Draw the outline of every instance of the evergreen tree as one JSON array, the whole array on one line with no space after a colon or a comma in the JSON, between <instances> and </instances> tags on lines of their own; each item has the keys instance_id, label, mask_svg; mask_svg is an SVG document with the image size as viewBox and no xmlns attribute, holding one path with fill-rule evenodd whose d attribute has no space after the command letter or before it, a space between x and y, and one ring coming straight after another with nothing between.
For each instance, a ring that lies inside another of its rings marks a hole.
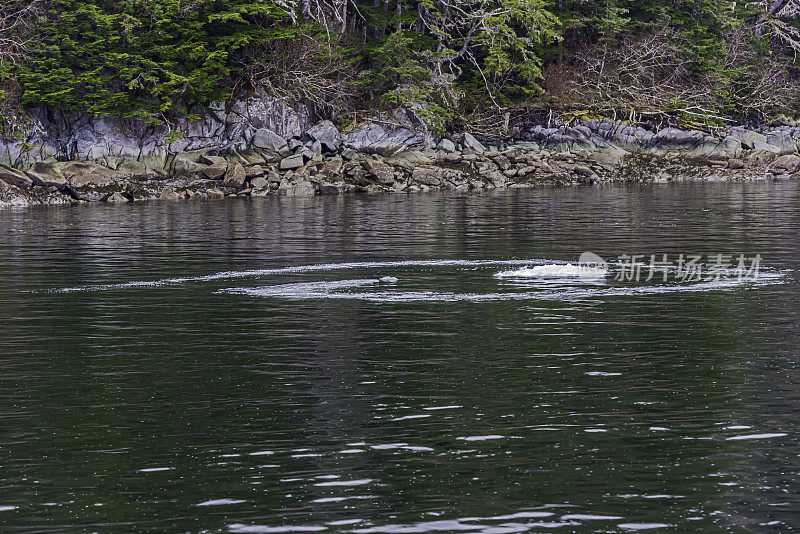
<instances>
[{"instance_id":1,"label":"evergreen tree","mask_svg":"<svg viewBox=\"0 0 800 534\"><path fill-rule=\"evenodd\" d=\"M24 107L38 106L166 120L170 115L185 114L259 84L288 99L303 99L329 113L361 107L405 105L433 110L442 117L465 109L533 104L542 97L542 83L550 89L544 105L620 107L671 113L701 103L711 114L746 115L756 108L760 114L792 111L794 98L764 98L765 79L780 77L780 85L800 92L792 54L800 50L800 0L767 0L735 4L725 0L345 0L7 0L0 5L0 97ZM596 72L602 77L591 99L592 84L557 90L564 80L589 80Z\"/></svg>"},{"instance_id":2,"label":"evergreen tree","mask_svg":"<svg viewBox=\"0 0 800 534\"><path fill-rule=\"evenodd\" d=\"M29 105L44 105L64 109L79 109L94 113L110 112L142 117L184 110L185 106L225 99L229 95L227 79L232 75L231 56L253 43L291 36L281 24L289 18L283 10L268 2L244 0L195 0L191 2L176 0L49 0L49 8L40 23L41 44L33 50L20 74L23 87L22 103Z\"/></svg>"}]
</instances>

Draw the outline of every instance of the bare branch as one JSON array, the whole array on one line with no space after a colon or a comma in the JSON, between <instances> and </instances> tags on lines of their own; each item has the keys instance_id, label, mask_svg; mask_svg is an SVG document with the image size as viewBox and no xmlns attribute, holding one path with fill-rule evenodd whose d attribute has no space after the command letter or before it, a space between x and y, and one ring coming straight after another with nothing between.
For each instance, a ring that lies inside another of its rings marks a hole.
<instances>
[{"instance_id":1,"label":"bare branch","mask_svg":"<svg viewBox=\"0 0 800 534\"><path fill-rule=\"evenodd\" d=\"M43 4L43 0L4 0L0 5L0 60L8 60L16 63L27 50L32 38L32 31L33 20L41 11Z\"/></svg>"}]
</instances>

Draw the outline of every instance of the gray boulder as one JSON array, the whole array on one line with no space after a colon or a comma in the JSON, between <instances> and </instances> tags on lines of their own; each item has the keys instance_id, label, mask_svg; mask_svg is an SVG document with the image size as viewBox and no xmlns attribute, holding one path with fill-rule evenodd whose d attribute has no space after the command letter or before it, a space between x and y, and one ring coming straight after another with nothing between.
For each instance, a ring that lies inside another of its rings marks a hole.
<instances>
[{"instance_id":1,"label":"gray boulder","mask_svg":"<svg viewBox=\"0 0 800 534\"><path fill-rule=\"evenodd\" d=\"M636 136L631 133L617 132L612 135L611 140L614 144L626 150L633 151L637 151L641 149L644 143ZM650 137L651 142L654 136L651 132ZM629 128L626 132L630 132Z\"/></svg>"},{"instance_id":2,"label":"gray boulder","mask_svg":"<svg viewBox=\"0 0 800 534\"><path fill-rule=\"evenodd\" d=\"M238 162L230 166L225 176L224 185L231 188L240 189L244 184L246 180L246 172L243 166Z\"/></svg>"},{"instance_id":3,"label":"gray boulder","mask_svg":"<svg viewBox=\"0 0 800 534\"><path fill-rule=\"evenodd\" d=\"M385 162L395 167L398 167L407 171L412 171L416 166L432 164L436 158L436 153L432 151L426 152L415 150L409 150L397 154L385 160ZM445 158L451 158L457 161L461 161L461 156L454 153L447 153L442 155Z\"/></svg>"},{"instance_id":4,"label":"gray boulder","mask_svg":"<svg viewBox=\"0 0 800 534\"><path fill-rule=\"evenodd\" d=\"M278 189L279 194L290 196L312 196L316 194L316 189L313 183L307 180L300 179L298 180L284 178L282 179Z\"/></svg>"},{"instance_id":5,"label":"gray boulder","mask_svg":"<svg viewBox=\"0 0 800 534\"><path fill-rule=\"evenodd\" d=\"M740 159L736 158L733 158L728 161L728 167L735 170L742 169L746 168L746 165L744 161Z\"/></svg>"},{"instance_id":6,"label":"gray boulder","mask_svg":"<svg viewBox=\"0 0 800 534\"><path fill-rule=\"evenodd\" d=\"M540 125L535 125L530 131L531 137L539 141L546 141L555 135L559 134L559 129L555 128L545 128Z\"/></svg>"},{"instance_id":7,"label":"gray boulder","mask_svg":"<svg viewBox=\"0 0 800 534\"><path fill-rule=\"evenodd\" d=\"M250 179L261 176L265 174L264 168L260 165L252 165L245 169L247 179Z\"/></svg>"},{"instance_id":8,"label":"gray boulder","mask_svg":"<svg viewBox=\"0 0 800 534\"><path fill-rule=\"evenodd\" d=\"M199 158L199 162L204 164L211 165L215 165L226 164L227 166L227 161L224 157L205 154Z\"/></svg>"},{"instance_id":9,"label":"gray boulder","mask_svg":"<svg viewBox=\"0 0 800 534\"><path fill-rule=\"evenodd\" d=\"M341 182L337 182L323 181L320 185L320 195L338 195L347 192L348 183Z\"/></svg>"},{"instance_id":10,"label":"gray boulder","mask_svg":"<svg viewBox=\"0 0 800 534\"><path fill-rule=\"evenodd\" d=\"M251 180L251 187L255 190L267 189L269 187L270 183L269 179L265 176L259 176Z\"/></svg>"},{"instance_id":11,"label":"gray boulder","mask_svg":"<svg viewBox=\"0 0 800 534\"><path fill-rule=\"evenodd\" d=\"M166 177L167 173L161 169L156 169L149 167L145 162L124 158L116 168L116 170L129 176L141 179L156 179L162 177Z\"/></svg>"},{"instance_id":12,"label":"gray boulder","mask_svg":"<svg viewBox=\"0 0 800 534\"><path fill-rule=\"evenodd\" d=\"M269 191L269 180L264 176L258 176L260 177L253 178L250 183L252 188L251 195L254 196L265 196Z\"/></svg>"},{"instance_id":13,"label":"gray boulder","mask_svg":"<svg viewBox=\"0 0 800 534\"><path fill-rule=\"evenodd\" d=\"M277 153L286 148L287 146L287 140L271 130L266 128L260 128L255 132L251 141L252 144L255 148L267 150Z\"/></svg>"},{"instance_id":14,"label":"gray boulder","mask_svg":"<svg viewBox=\"0 0 800 534\"><path fill-rule=\"evenodd\" d=\"M790 154L781 156L774 161L770 166L771 171L776 174L794 174L800 171L800 156Z\"/></svg>"},{"instance_id":15,"label":"gray boulder","mask_svg":"<svg viewBox=\"0 0 800 534\"><path fill-rule=\"evenodd\" d=\"M452 153L456 152L456 147L452 140L446 139L442 139L438 145L436 150Z\"/></svg>"},{"instance_id":16,"label":"gray boulder","mask_svg":"<svg viewBox=\"0 0 800 534\"><path fill-rule=\"evenodd\" d=\"M280 170L292 170L297 169L301 167L305 164L305 160L303 154L296 154L283 159L279 165Z\"/></svg>"},{"instance_id":17,"label":"gray boulder","mask_svg":"<svg viewBox=\"0 0 800 534\"><path fill-rule=\"evenodd\" d=\"M497 188L506 188L508 181L507 177L503 174L495 171L490 173L488 177L493 185Z\"/></svg>"},{"instance_id":18,"label":"gray boulder","mask_svg":"<svg viewBox=\"0 0 800 534\"><path fill-rule=\"evenodd\" d=\"M319 154L317 154L312 150L308 148L303 148L299 153L303 158L304 162L307 162L313 160Z\"/></svg>"},{"instance_id":19,"label":"gray boulder","mask_svg":"<svg viewBox=\"0 0 800 534\"><path fill-rule=\"evenodd\" d=\"M179 153L175 158L173 162L173 173L179 176L190 176L202 173L206 167L198 162L194 161L187 156Z\"/></svg>"},{"instance_id":20,"label":"gray boulder","mask_svg":"<svg viewBox=\"0 0 800 534\"><path fill-rule=\"evenodd\" d=\"M420 165L413 170L411 178L412 182L421 185L432 187L452 188L468 182L466 174L459 170L429 165Z\"/></svg>"},{"instance_id":21,"label":"gray boulder","mask_svg":"<svg viewBox=\"0 0 800 534\"><path fill-rule=\"evenodd\" d=\"M93 164L82 162L72 162L62 167L62 171L67 180L69 188L77 199L88 201L99 201L116 191L124 191L125 186L126 174Z\"/></svg>"},{"instance_id":22,"label":"gray boulder","mask_svg":"<svg viewBox=\"0 0 800 534\"><path fill-rule=\"evenodd\" d=\"M574 139L579 140L587 140L591 138L593 134L592 130L586 125L580 124L566 131L566 135Z\"/></svg>"},{"instance_id":23,"label":"gray boulder","mask_svg":"<svg viewBox=\"0 0 800 534\"><path fill-rule=\"evenodd\" d=\"M202 173L206 178L215 180L220 179L224 176L228 169L228 163L225 158L218 156L213 156L205 155L201 157L201 161L209 165L202 169Z\"/></svg>"},{"instance_id":24,"label":"gray boulder","mask_svg":"<svg viewBox=\"0 0 800 534\"><path fill-rule=\"evenodd\" d=\"M323 164L322 171L325 175L335 176L339 174L342 168L344 163L343 158L337 156L326 160Z\"/></svg>"},{"instance_id":25,"label":"gray boulder","mask_svg":"<svg viewBox=\"0 0 800 534\"><path fill-rule=\"evenodd\" d=\"M393 168L384 162L377 160L368 160L364 162L364 166L368 173L368 177L373 179L385 185L390 185L394 183L395 179L395 172Z\"/></svg>"},{"instance_id":26,"label":"gray boulder","mask_svg":"<svg viewBox=\"0 0 800 534\"><path fill-rule=\"evenodd\" d=\"M313 140L319 142L322 147L329 151L335 151L339 149L342 143L342 136L336 127L329 121L322 121L311 128L306 132Z\"/></svg>"},{"instance_id":27,"label":"gray boulder","mask_svg":"<svg viewBox=\"0 0 800 534\"><path fill-rule=\"evenodd\" d=\"M183 200L185 197L176 191L172 188L165 188L159 197L160 200L171 201L176 201Z\"/></svg>"},{"instance_id":28,"label":"gray boulder","mask_svg":"<svg viewBox=\"0 0 800 534\"><path fill-rule=\"evenodd\" d=\"M404 127L386 126L374 123L370 123L343 135L343 141L346 146L358 152L388 156L416 147L426 146L427 142L424 137Z\"/></svg>"},{"instance_id":29,"label":"gray boulder","mask_svg":"<svg viewBox=\"0 0 800 534\"><path fill-rule=\"evenodd\" d=\"M430 166L417 166L412 173L412 181L418 184L430 186L440 186L442 182L442 170L440 167Z\"/></svg>"},{"instance_id":30,"label":"gray boulder","mask_svg":"<svg viewBox=\"0 0 800 534\"><path fill-rule=\"evenodd\" d=\"M769 132L766 134L767 144L773 147L777 147L775 151L781 154L794 154L797 150L794 140L788 131L782 131L778 130L778 131Z\"/></svg>"},{"instance_id":31,"label":"gray boulder","mask_svg":"<svg viewBox=\"0 0 800 534\"><path fill-rule=\"evenodd\" d=\"M747 150L769 150L770 146L766 136L757 132L740 127L735 127L730 129L729 133L729 137L740 142L743 148Z\"/></svg>"},{"instance_id":32,"label":"gray boulder","mask_svg":"<svg viewBox=\"0 0 800 534\"><path fill-rule=\"evenodd\" d=\"M729 158L736 158L742 154L742 147L739 141L729 137L721 140L711 136L705 136L700 143L683 153L687 159L700 163L711 164L726 164Z\"/></svg>"},{"instance_id":33,"label":"gray boulder","mask_svg":"<svg viewBox=\"0 0 800 534\"><path fill-rule=\"evenodd\" d=\"M202 173L206 178L214 180L220 179L224 176L228 169L227 163L222 164L210 165L202 169Z\"/></svg>"},{"instance_id":34,"label":"gray boulder","mask_svg":"<svg viewBox=\"0 0 800 534\"><path fill-rule=\"evenodd\" d=\"M36 202L31 199L19 188L0 180L0 207L6 207L15 206L19 207L33 204Z\"/></svg>"},{"instance_id":35,"label":"gray boulder","mask_svg":"<svg viewBox=\"0 0 800 534\"><path fill-rule=\"evenodd\" d=\"M469 133L464 133L464 154L472 154L481 155L486 152L486 148L473 136Z\"/></svg>"},{"instance_id":36,"label":"gray boulder","mask_svg":"<svg viewBox=\"0 0 800 534\"><path fill-rule=\"evenodd\" d=\"M6 183L13 186L24 189L32 187L33 181L29 176L22 172L12 168L3 166L0 166L0 180L2 180Z\"/></svg>"},{"instance_id":37,"label":"gray boulder","mask_svg":"<svg viewBox=\"0 0 800 534\"><path fill-rule=\"evenodd\" d=\"M45 186L56 186L61 187L67 184L67 180L61 170L55 163L36 162L27 174L32 180L34 185Z\"/></svg>"},{"instance_id":38,"label":"gray boulder","mask_svg":"<svg viewBox=\"0 0 800 534\"><path fill-rule=\"evenodd\" d=\"M649 140L652 147L682 146L687 147L695 146L703 142L705 136L702 132L691 130L682 130L674 128L666 128L659 131Z\"/></svg>"},{"instance_id":39,"label":"gray boulder","mask_svg":"<svg viewBox=\"0 0 800 534\"><path fill-rule=\"evenodd\" d=\"M114 192L105 199L105 202L115 204L128 203L129 199L126 196L119 192Z\"/></svg>"}]
</instances>

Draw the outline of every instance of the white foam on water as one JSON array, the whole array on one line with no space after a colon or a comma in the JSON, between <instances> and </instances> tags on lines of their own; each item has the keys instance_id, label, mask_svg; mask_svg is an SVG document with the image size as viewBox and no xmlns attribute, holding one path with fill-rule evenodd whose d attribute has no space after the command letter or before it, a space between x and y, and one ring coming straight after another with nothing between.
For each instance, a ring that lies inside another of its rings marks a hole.
<instances>
[{"instance_id":1,"label":"white foam on water","mask_svg":"<svg viewBox=\"0 0 800 534\"><path fill-rule=\"evenodd\" d=\"M150 472L158 472L169 471L175 469L172 467L155 467L151 468L144 468L139 470L139 472L147 473Z\"/></svg>"},{"instance_id":2,"label":"white foam on water","mask_svg":"<svg viewBox=\"0 0 800 534\"><path fill-rule=\"evenodd\" d=\"M686 497L682 495L656 494L620 494L615 497L626 499L636 498L653 499L681 499Z\"/></svg>"},{"instance_id":3,"label":"white foam on water","mask_svg":"<svg viewBox=\"0 0 800 534\"><path fill-rule=\"evenodd\" d=\"M237 523L229 525L228 528L229 532L240 533L263 534L289 533L304 532L318 532L328 530L326 526L276 526L274 527L262 525L246 525Z\"/></svg>"},{"instance_id":4,"label":"white foam on water","mask_svg":"<svg viewBox=\"0 0 800 534\"><path fill-rule=\"evenodd\" d=\"M726 438L726 440L731 441L754 440L764 439L768 439L789 436L785 433L765 433L763 434L755 434L734 436Z\"/></svg>"},{"instance_id":5,"label":"white foam on water","mask_svg":"<svg viewBox=\"0 0 800 534\"><path fill-rule=\"evenodd\" d=\"M540 518L551 517L555 515L553 512L531 511L527 511L504 515L483 517L469 517L461 518L460 521L465 522L494 521L500 521L513 519L534 518Z\"/></svg>"},{"instance_id":6,"label":"white foam on water","mask_svg":"<svg viewBox=\"0 0 800 534\"><path fill-rule=\"evenodd\" d=\"M541 278L542 286L524 291L491 291L484 293L465 293L434 291L404 291L394 275L377 278L310 282L254 287L221 289L217 292L223 293L294 300L330 299L366 301L383 303L426 302L475 302L556 300L561 301L578 301L608 297L652 295L680 292L704 292L757 287L784 282L788 273L784 271L762 271L757 279L740 279L736 277L682 284L615 287L591 285L567 287L555 287L546 283L548 279L580 279L584 281L603 281L608 273L605 269L543 259L509 260L455 260L411 260L376 262L357 262L314 264L268 269L220 272L203 276L167 278L151 281L136 281L114 284L79 286L45 291L59 293L67 293L165 287L184 284L305 273L325 273L359 269L474 268L503 266L519 268L495 273L495 278L524 278L534 281Z\"/></svg>"},{"instance_id":7,"label":"white foam on water","mask_svg":"<svg viewBox=\"0 0 800 534\"><path fill-rule=\"evenodd\" d=\"M481 435L477 436L473 436L457 437L456 440L471 441L483 441L494 440L505 439L506 436L500 435Z\"/></svg>"},{"instance_id":8,"label":"white foam on water","mask_svg":"<svg viewBox=\"0 0 800 534\"><path fill-rule=\"evenodd\" d=\"M668 528L672 527L673 525L661 523L625 523L621 524L618 524L617 527L624 530L636 531L657 529Z\"/></svg>"},{"instance_id":9,"label":"white foam on water","mask_svg":"<svg viewBox=\"0 0 800 534\"><path fill-rule=\"evenodd\" d=\"M207 275L182 277L165 278L151 281L137 281L109 284L98 284L46 290L40 292L67 293L143 288L151 288L197 282L207 282L221 280L313 272L325 272L356 269L394 268L417 267L459 267L504 266L541 264L546 262L542 260L532 259L524 260L411 260L372 262L354 262L319 264L314 264L267 269L236 271L225 271Z\"/></svg>"},{"instance_id":10,"label":"white foam on water","mask_svg":"<svg viewBox=\"0 0 800 534\"><path fill-rule=\"evenodd\" d=\"M564 515L559 518L563 521L572 520L584 521L595 520L618 520L624 518L620 516L606 516L602 515L580 514L567 514L569 515Z\"/></svg>"},{"instance_id":11,"label":"white foam on water","mask_svg":"<svg viewBox=\"0 0 800 534\"><path fill-rule=\"evenodd\" d=\"M429 418L432 416L430 415L425 414L422 414L418 415L413 415L405 416L389 419L390 422L394 422L401 421L417 419Z\"/></svg>"},{"instance_id":12,"label":"white foam on water","mask_svg":"<svg viewBox=\"0 0 800 534\"><path fill-rule=\"evenodd\" d=\"M605 269L571 264L550 264L533 266L533 267L528 266L518 269L498 272L494 276L499 279L510 278L570 278L593 279L593 280L605 278L609 272Z\"/></svg>"},{"instance_id":13,"label":"white foam on water","mask_svg":"<svg viewBox=\"0 0 800 534\"><path fill-rule=\"evenodd\" d=\"M222 499L210 500L196 504L196 506L218 506L227 505L238 504L246 502L245 500L224 498Z\"/></svg>"},{"instance_id":14,"label":"white foam on water","mask_svg":"<svg viewBox=\"0 0 800 534\"><path fill-rule=\"evenodd\" d=\"M369 446L373 449L378 450L391 450L401 448L408 445L407 443L394 443L390 444L383 444Z\"/></svg>"},{"instance_id":15,"label":"white foam on water","mask_svg":"<svg viewBox=\"0 0 800 534\"><path fill-rule=\"evenodd\" d=\"M314 486L321 487L356 486L370 484L375 479L362 479L342 481L323 482L319 483L315 483Z\"/></svg>"},{"instance_id":16,"label":"white foam on water","mask_svg":"<svg viewBox=\"0 0 800 534\"><path fill-rule=\"evenodd\" d=\"M379 279L361 279L299 283L247 288L229 288L218 291L224 293L262 297L281 298L293 300L306 300L329 299L366 301L383 303L402 302L477 302L554 300L561 301L578 301L610 297L654 295L676 293L719 291L758 287L780 283L786 279L786 272L771 272L762 274L755 280L733 278L672 285L655 285L624 287L573 287L553 289L547 286L539 291L468 293L440 292L432 291L386 291ZM346 291L344 290L374 287L374 291Z\"/></svg>"}]
</instances>

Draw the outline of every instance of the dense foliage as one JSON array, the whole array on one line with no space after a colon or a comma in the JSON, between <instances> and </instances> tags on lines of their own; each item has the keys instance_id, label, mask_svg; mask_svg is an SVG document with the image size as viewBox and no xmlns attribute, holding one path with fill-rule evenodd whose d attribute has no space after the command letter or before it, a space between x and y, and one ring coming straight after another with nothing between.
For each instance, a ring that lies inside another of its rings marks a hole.
<instances>
[{"instance_id":1,"label":"dense foliage","mask_svg":"<svg viewBox=\"0 0 800 534\"><path fill-rule=\"evenodd\" d=\"M732 119L768 119L800 113L795 52L800 50L799 0L736 2L715 0L393 0L5 0L0 8L0 95L6 111L36 106L166 120L171 116L200 112L203 105L263 86L276 95L313 104L321 114L340 118L357 109L402 104L424 110L441 122L468 111L525 106L558 107L580 115L609 114L709 123Z\"/></svg>"}]
</instances>

